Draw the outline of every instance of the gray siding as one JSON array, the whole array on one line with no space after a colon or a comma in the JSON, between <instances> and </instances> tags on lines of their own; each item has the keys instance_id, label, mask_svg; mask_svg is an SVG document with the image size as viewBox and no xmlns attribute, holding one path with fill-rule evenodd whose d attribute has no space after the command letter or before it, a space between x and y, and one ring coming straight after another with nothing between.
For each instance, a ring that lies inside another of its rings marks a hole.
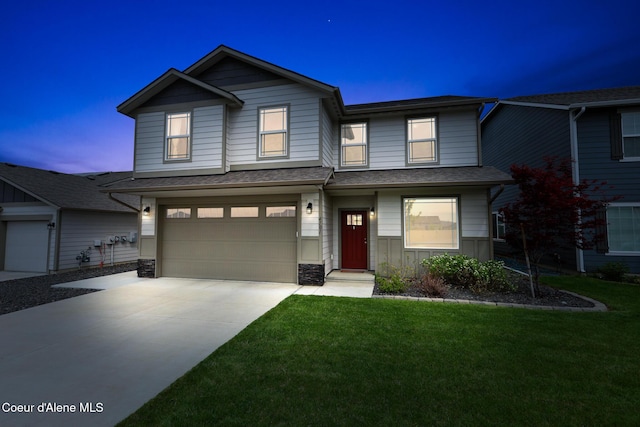
<instances>
[{"instance_id":1,"label":"gray siding","mask_svg":"<svg viewBox=\"0 0 640 427\"><path fill-rule=\"evenodd\" d=\"M333 263L332 256L334 235L333 234L333 207L332 198L322 191L323 202L322 205L323 212L322 217L322 257L325 267L325 274L330 273L333 268Z\"/></svg>"},{"instance_id":2,"label":"gray siding","mask_svg":"<svg viewBox=\"0 0 640 427\"><path fill-rule=\"evenodd\" d=\"M478 164L478 146L476 112L472 111L438 113L438 164L413 165L410 167L441 167L474 166ZM407 167L406 140L406 118L403 114L392 116L374 116L369 119L369 169L394 169ZM339 169L340 134L336 132L334 139L334 166Z\"/></svg>"},{"instance_id":3,"label":"gray siding","mask_svg":"<svg viewBox=\"0 0 640 427\"><path fill-rule=\"evenodd\" d=\"M319 93L297 84L275 86L237 91L233 93L245 102L244 106L240 109L229 110L229 128L227 132L227 154L231 168L239 165L258 164L267 168L270 163L281 163L283 159L265 160L257 160L258 134L258 109L262 107L284 105L289 105L289 162L314 161L320 164L319 154L320 114Z\"/></svg>"},{"instance_id":4,"label":"gray siding","mask_svg":"<svg viewBox=\"0 0 640 427\"><path fill-rule=\"evenodd\" d=\"M140 114L137 118L136 125L135 161L135 173L179 171L191 171L199 169L219 169L223 167L222 161L223 115L224 105L211 106L193 109L192 126L192 161L180 162L164 162L164 152L165 112L157 112Z\"/></svg>"},{"instance_id":5,"label":"gray siding","mask_svg":"<svg viewBox=\"0 0 640 427\"><path fill-rule=\"evenodd\" d=\"M503 105L482 124L482 137L483 165L493 166L509 174L511 164L525 164L536 167L543 165L543 156L557 156L561 158L571 157L570 146L569 116L567 111L517 106ZM518 194L517 186L507 186L503 193L492 206L496 210L508 203L515 201Z\"/></svg>"},{"instance_id":6,"label":"gray siding","mask_svg":"<svg viewBox=\"0 0 640 427\"><path fill-rule=\"evenodd\" d=\"M333 143L335 136L336 125L334 124L325 107L321 107L322 109L322 128L321 132L322 140L322 165L327 167L331 167L334 163L334 156Z\"/></svg>"},{"instance_id":7,"label":"gray siding","mask_svg":"<svg viewBox=\"0 0 640 427\"><path fill-rule=\"evenodd\" d=\"M605 181L614 188L607 190L607 196L622 196L619 202L640 203L640 162L628 162L611 159L609 115L612 110L603 109L599 110L588 110L578 119L578 135L579 167L581 179ZM604 254L599 254L594 250L584 251L584 258L587 271L593 271L603 264L610 262L622 262L628 265L633 273L640 273L640 256L623 256Z\"/></svg>"},{"instance_id":8,"label":"gray siding","mask_svg":"<svg viewBox=\"0 0 640 427\"><path fill-rule=\"evenodd\" d=\"M104 240L105 236L113 235L122 236L128 236L130 232L137 232L137 214L98 213L94 212L68 211L63 211L61 215L58 270L63 270L77 268L78 264L76 257L83 251L91 247L91 263L82 263L82 266L96 266L100 264L100 254L97 247L94 247L94 239ZM136 260L138 256L137 243L126 242L113 244L113 261L117 263ZM105 255L105 265L111 265L111 246L107 244Z\"/></svg>"}]
</instances>

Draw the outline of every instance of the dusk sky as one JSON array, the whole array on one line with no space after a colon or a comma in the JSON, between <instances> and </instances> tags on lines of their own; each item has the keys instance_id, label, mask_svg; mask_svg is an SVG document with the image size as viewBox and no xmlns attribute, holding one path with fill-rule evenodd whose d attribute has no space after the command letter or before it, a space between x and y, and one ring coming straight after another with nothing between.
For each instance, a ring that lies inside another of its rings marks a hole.
<instances>
[{"instance_id":1,"label":"dusk sky","mask_svg":"<svg viewBox=\"0 0 640 427\"><path fill-rule=\"evenodd\" d=\"M182 71L221 44L340 88L346 104L446 95L457 95L506 98L514 96L635 85L640 85L640 3L636 0L580 1L544 0L535 2L503 1L323 1L319 2L287 1L163 1L25 1L4 3L0 17L0 33L3 60L0 69L0 161L64 172L116 171L132 169L134 120L116 112L117 106L172 67Z\"/></svg>"}]
</instances>

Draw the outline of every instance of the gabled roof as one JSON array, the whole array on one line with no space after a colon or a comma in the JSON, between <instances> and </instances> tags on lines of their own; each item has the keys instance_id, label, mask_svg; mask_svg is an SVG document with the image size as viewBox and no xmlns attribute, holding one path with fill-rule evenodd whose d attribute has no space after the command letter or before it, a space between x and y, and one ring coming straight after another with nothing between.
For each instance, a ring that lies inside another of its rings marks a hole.
<instances>
[{"instance_id":1,"label":"gabled roof","mask_svg":"<svg viewBox=\"0 0 640 427\"><path fill-rule=\"evenodd\" d=\"M332 94L339 94L338 88L276 65L252 56L233 49L224 45L220 45L215 49L204 57L186 69L183 73L196 77L205 70L210 68L223 59L227 57L231 57L258 67L285 78L310 87Z\"/></svg>"},{"instance_id":2,"label":"gabled roof","mask_svg":"<svg viewBox=\"0 0 640 427\"><path fill-rule=\"evenodd\" d=\"M67 209L133 213L135 211L109 198L109 195L100 191L101 187L113 183L131 178L133 172L111 172L89 175L78 175L68 174L5 163L0 163L0 180L56 208ZM123 195L117 195L118 199L129 205L138 206L139 198Z\"/></svg>"},{"instance_id":3,"label":"gabled roof","mask_svg":"<svg viewBox=\"0 0 640 427\"><path fill-rule=\"evenodd\" d=\"M183 80L197 86L218 96L227 100L228 102L237 106L241 106L245 103L233 94L229 92L191 77L177 70L172 68L117 107L117 111L133 118L132 112L167 87L179 80Z\"/></svg>"},{"instance_id":4,"label":"gabled roof","mask_svg":"<svg viewBox=\"0 0 640 427\"><path fill-rule=\"evenodd\" d=\"M500 101L507 104L515 103L563 106L570 108L589 107L613 105L620 105L640 103L640 86L625 87L602 89L535 95L513 97Z\"/></svg>"}]
</instances>

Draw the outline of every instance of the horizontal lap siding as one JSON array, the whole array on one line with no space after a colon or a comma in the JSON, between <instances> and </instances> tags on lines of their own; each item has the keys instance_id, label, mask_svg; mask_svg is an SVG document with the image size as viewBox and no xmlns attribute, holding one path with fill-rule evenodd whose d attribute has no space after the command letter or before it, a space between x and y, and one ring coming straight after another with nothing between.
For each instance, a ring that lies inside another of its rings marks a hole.
<instances>
[{"instance_id":1,"label":"horizontal lap siding","mask_svg":"<svg viewBox=\"0 0 640 427\"><path fill-rule=\"evenodd\" d=\"M471 166L478 165L478 157L477 116L475 111L441 114L438 121L439 129L440 152L439 157L441 166Z\"/></svg>"},{"instance_id":2,"label":"horizontal lap siding","mask_svg":"<svg viewBox=\"0 0 640 427\"><path fill-rule=\"evenodd\" d=\"M164 163L165 125L165 112L160 112L141 114L136 118L135 172L149 172L221 168L222 164L223 106L218 105L193 109L192 126L192 161Z\"/></svg>"},{"instance_id":3,"label":"horizontal lap siding","mask_svg":"<svg viewBox=\"0 0 640 427\"><path fill-rule=\"evenodd\" d=\"M611 160L609 117L610 110L589 110L578 119L578 148L580 159L580 179L604 181L613 188L606 190L607 196L623 196L618 202L631 202L640 203L640 162L623 162L616 160ZM640 273L640 256L618 256L598 254L595 250L585 250L584 254L585 266L590 273L603 264L610 262L621 262L627 265L632 273Z\"/></svg>"},{"instance_id":4,"label":"horizontal lap siding","mask_svg":"<svg viewBox=\"0 0 640 427\"><path fill-rule=\"evenodd\" d=\"M323 166L329 167L333 165L334 154L333 150L334 130L334 124L331 119L326 109L323 106L322 111L322 154Z\"/></svg>"},{"instance_id":5,"label":"horizontal lap siding","mask_svg":"<svg viewBox=\"0 0 640 427\"><path fill-rule=\"evenodd\" d=\"M452 166L474 166L478 164L478 149L476 111L444 113L438 114L438 156L439 164L411 165L416 167L425 166L429 167ZM406 116L402 115L379 117L374 116L368 121L369 127L369 169L394 169L407 167L406 138ZM334 136L334 165L339 168L338 152L340 145L340 137L339 132Z\"/></svg>"},{"instance_id":6,"label":"horizontal lap siding","mask_svg":"<svg viewBox=\"0 0 640 427\"><path fill-rule=\"evenodd\" d=\"M229 115L228 144L227 152L230 166L253 163L266 164L273 162L281 162L282 159L257 161L258 135L258 108L282 105L289 105L289 161L319 161L320 107L319 94L300 85L293 84L238 91L233 93L245 102L241 109L230 110Z\"/></svg>"},{"instance_id":7,"label":"horizontal lap siding","mask_svg":"<svg viewBox=\"0 0 640 427\"><path fill-rule=\"evenodd\" d=\"M129 232L137 232L137 214L98 213L92 212L62 211L62 223L60 231L59 256L59 270L78 268L78 262L76 258L81 252L91 248L91 262L81 264L85 266L97 266L100 262L100 255L97 247L94 247L94 239L104 240L106 236L129 236ZM114 262L117 263L136 260L138 256L137 243L126 242L113 245ZM105 266L111 263L111 246L106 245Z\"/></svg>"},{"instance_id":8,"label":"horizontal lap siding","mask_svg":"<svg viewBox=\"0 0 640 427\"><path fill-rule=\"evenodd\" d=\"M404 196L409 197L413 196L424 197L460 196L459 203L461 226L461 238L486 238L489 234L487 193L484 189L473 190L454 188L452 189L436 189L432 190L418 189L409 189L397 191L380 191L378 195L378 236L402 236L402 221L403 211L402 200Z\"/></svg>"}]
</instances>

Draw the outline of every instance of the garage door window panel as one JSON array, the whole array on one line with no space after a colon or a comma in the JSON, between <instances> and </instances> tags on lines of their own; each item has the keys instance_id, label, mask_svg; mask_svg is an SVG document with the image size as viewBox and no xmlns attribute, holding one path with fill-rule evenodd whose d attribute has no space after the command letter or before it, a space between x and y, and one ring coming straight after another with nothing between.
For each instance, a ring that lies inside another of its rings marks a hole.
<instances>
[{"instance_id":1,"label":"garage door window panel","mask_svg":"<svg viewBox=\"0 0 640 427\"><path fill-rule=\"evenodd\" d=\"M296 206L267 206L266 209L266 218L290 218L296 216Z\"/></svg>"},{"instance_id":2,"label":"garage door window panel","mask_svg":"<svg viewBox=\"0 0 640 427\"><path fill-rule=\"evenodd\" d=\"M219 219L224 218L224 208L220 207L198 207L197 210L197 219Z\"/></svg>"},{"instance_id":3,"label":"garage door window panel","mask_svg":"<svg viewBox=\"0 0 640 427\"><path fill-rule=\"evenodd\" d=\"M251 207L231 207L231 218L255 218L259 217L259 209L256 205Z\"/></svg>"},{"instance_id":4,"label":"garage door window panel","mask_svg":"<svg viewBox=\"0 0 640 427\"><path fill-rule=\"evenodd\" d=\"M191 218L191 208L167 208L166 213L166 218L169 219L187 219Z\"/></svg>"}]
</instances>

